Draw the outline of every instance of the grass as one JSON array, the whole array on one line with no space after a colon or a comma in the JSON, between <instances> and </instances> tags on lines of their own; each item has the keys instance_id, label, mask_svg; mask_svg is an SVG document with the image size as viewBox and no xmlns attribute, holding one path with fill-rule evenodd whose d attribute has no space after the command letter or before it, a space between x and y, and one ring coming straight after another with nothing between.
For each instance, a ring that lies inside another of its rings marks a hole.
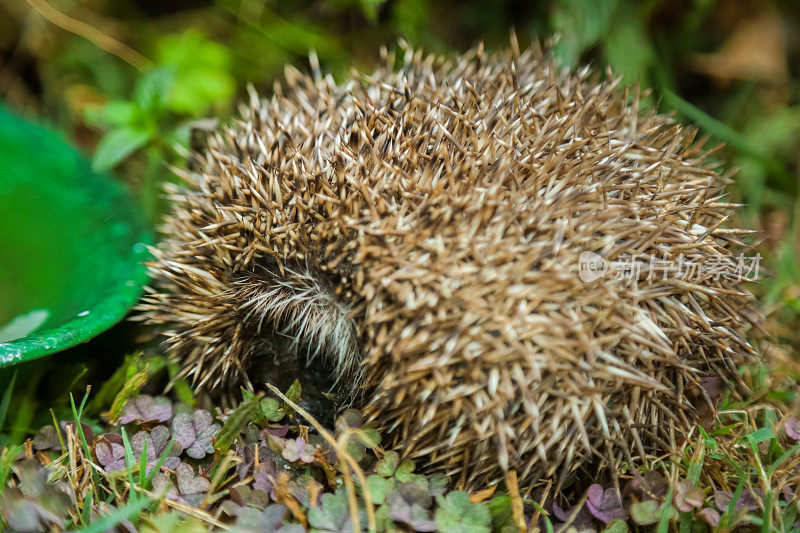
<instances>
[{"instance_id":1,"label":"grass","mask_svg":"<svg viewBox=\"0 0 800 533\"><path fill-rule=\"evenodd\" d=\"M543 531L563 531L569 526L614 531L651 527L659 531L729 530L747 527L767 532L792 531L798 527L798 492L800 488L800 422L775 402L755 401L769 392L783 392L780 386L795 387L790 380L775 383L754 372L754 397L745 403L721 399L716 419L706 427L698 426L675 456L651 457L647 464L623 468L616 479L598 478L593 487L568 489L554 500L566 513L557 511L546 482L528 498L521 496L512 472L503 482L461 497L458 491L447 492L447 480L438 475L420 475L409 461L400 464L397 454L380 448L380 435L349 412L332 430L324 427L286 394L270 386L274 399L248 393L235 408L222 412L206 397L195 398L198 406L191 407L171 393L169 414L147 409L142 390L160 390L170 374L161 356L151 355L141 363L146 372L143 382L136 373L109 396L99 417L85 414L92 397L88 390L78 403L72 395L62 401L69 425L57 418L39 431L34 440L6 448L0 458L0 467L7 493L0 504L0 515L13 529L13 511L24 502L39 510L39 526L97 531L117 526L151 528L177 520L199 531L222 529L252 530L250 513L281 515L275 527L336 531L341 530L389 531L399 528L482 531L519 531L519 524L536 525ZM213 431L204 433L208 453L189 452L192 438L202 438L200 425L187 434L176 418L195 416L200 412L216 413ZM121 465L99 451L100 442L117 442ZM122 397L127 398L115 419L125 418L126 423L110 422L110 409ZM169 429L162 449L155 436L159 427ZM50 483L36 486L30 481L38 470ZM169 463L172 446L178 446L177 462ZM71 495L58 505L51 503L61 493ZM290 395L296 399L303 394L293 386ZM138 385L132 395L131 380Z\"/></svg>"},{"instance_id":2,"label":"grass","mask_svg":"<svg viewBox=\"0 0 800 533\"><path fill-rule=\"evenodd\" d=\"M737 222L762 231L751 246L764 256L767 275L754 288L768 313L761 352L769 356L763 367L746 369L753 395L737 405L723 399L717 417L708 428L699 427L680 456L655 458L638 473L657 472L659 492L628 494L619 506L629 514L625 528L644 527L685 532L704 527L722 532L742 526L767 532L796 529L800 444L790 436L787 424L797 412L797 348L800 343L800 271L797 267L800 212L797 185L800 142L800 74L796 66L800 45L790 42L756 58L776 66L770 73L741 72L734 59L758 48L735 46L744 31L757 31L757 41L769 43L778 26L791 35L800 29L793 2L757 0L746 9L732 2L705 0L679 4L660 0L550 0L523 8L509 0L494 3L415 0L349 2L328 0L272 5L252 1L183 3L184 9L120 0L111 11L95 3L53 3L54 13L47 2L26 0L0 7L0 52L7 61L0 73L0 88L7 102L52 119L94 158L97 168L112 169L141 195L143 208L156 220L163 207L156 188L169 177L167 165L181 166L190 138L189 122L208 116L228 117L247 84L268 88L288 62L307 69L308 50L314 49L324 67L340 78L352 64L367 70L376 59L379 46L403 38L434 51L453 52L484 39L489 47L505 46L512 24L522 42L561 36L555 50L567 66L589 62L600 69L610 66L631 86L651 87L648 103L697 125L712 142L726 144L715 156L737 172L731 185L731 201L742 203ZM71 486L70 504L42 510L40 516L59 516L63 527L98 532L130 521L150 531L168 527L175 515L197 530L247 524L245 508L267 512L253 496L255 467L241 480L233 472L246 460L241 449L256 444L248 431L287 425L290 437L280 442L266 438L264 449L282 458L286 445L316 426L278 392L282 424L261 415L258 398L248 398L229 414L216 437L214 453L202 459L180 456L210 486L198 507L166 495L179 480L173 468L165 481L159 474L176 436L152 459L148 455L149 440L136 450L132 441L137 433L151 435L156 423L114 424L132 399L174 376L175 369L157 354L144 362L140 354L125 356L138 346L113 334L64 355L0 375L0 491L4 505L32 499L23 491L19 457L37 461L52 480ZM441 528L519 530L519 520L541 516L545 531L562 528L548 499L523 501L510 481L489 496L471 495L475 507L451 505L432 489L432 480L403 471L383 477L377 470L388 454L356 427L342 435L317 427L322 440L313 446L336 451L340 462L323 459L310 463L283 460L291 478L273 479L284 527L296 524L335 528L346 523L385 529L425 519ZM95 434L119 435L125 468L108 473L97 461L97 442L85 433L84 424ZM170 399L175 409L216 411L207 399L194 398L187 384L179 381ZM61 450L37 450L29 438L46 425L52 425ZM586 516L587 492L568 495L559 505L575 504L572 525ZM397 488L409 483L426 486L423 501L398 501ZM623 530L619 522L604 524L589 512L593 529ZM703 57L728 67L726 72L702 70ZM686 502L687 487L701 488L701 503ZM629 470L617 482L624 487L638 477ZM755 12L761 25L748 30L746 22ZM66 23L65 16L90 23L90 27ZM375 502L363 487L375 484ZM49 498L60 501L61 496L47 488ZM62 431L60 421L77 421ZM349 452L366 449L362 459ZM597 480L608 490L612 480ZM321 488L302 477L308 473Z\"/></svg>"}]
</instances>

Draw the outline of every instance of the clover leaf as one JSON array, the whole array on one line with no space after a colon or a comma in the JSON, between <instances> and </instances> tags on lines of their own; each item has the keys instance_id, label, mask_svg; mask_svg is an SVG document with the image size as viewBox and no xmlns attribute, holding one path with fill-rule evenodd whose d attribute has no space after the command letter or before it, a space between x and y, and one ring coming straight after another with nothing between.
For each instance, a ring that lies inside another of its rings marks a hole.
<instances>
[{"instance_id":1,"label":"clover leaf","mask_svg":"<svg viewBox=\"0 0 800 533\"><path fill-rule=\"evenodd\" d=\"M176 415L172 424L172 428L176 439L184 449L189 457L200 459L214 452L212 440L215 435L220 431L220 425L213 422L211 414L207 410L198 409L193 414L183 413Z\"/></svg>"},{"instance_id":2,"label":"clover leaf","mask_svg":"<svg viewBox=\"0 0 800 533\"><path fill-rule=\"evenodd\" d=\"M392 520L406 524L419 532L433 531L436 529L436 523L432 518L428 509L432 500L428 492L415 483L407 483L401 485L387 497L386 505L389 510L389 516Z\"/></svg>"},{"instance_id":3,"label":"clover leaf","mask_svg":"<svg viewBox=\"0 0 800 533\"><path fill-rule=\"evenodd\" d=\"M308 520L311 527L311 531L330 531L340 533L351 532L353 528L347 496L344 488L339 486L333 494L329 493L323 494L320 498L319 505L310 509L308 513Z\"/></svg>"},{"instance_id":4,"label":"clover leaf","mask_svg":"<svg viewBox=\"0 0 800 533\"><path fill-rule=\"evenodd\" d=\"M125 424L136 421L140 423L155 422L164 422L169 420L172 416L173 412L170 400L164 397L153 397L145 394L141 394L133 398L126 403L119 418L120 423Z\"/></svg>"},{"instance_id":5,"label":"clover leaf","mask_svg":"<svg viewBox=\"0 0 800 533\"><path fill-rule=\"evenodd\" d=\"M491 529L491 515L486 505L482 503L472 503L468 493L460 491L455 491L437 499L440 507L435 511L435 520L440 531L444 533L488 533Z\"/></svg>"},{"instance_id":6,"label":"clover leaf","mask_svg":"<svg viewBox=\"0 0 800 533\"><path fill-rule=\"evenodd\" d=\"M606 524L610 523L613 519L627 519L627 512L622 506L622 502L619 493L613 488L604 489L599 485L595 484L589 487L586 505L593 516Z\"/></svg>"},{"instance_id":7,"label":"clover leaf","mask_svg":"<svg viewBox=\"0 0 800 533\"><path fill-rule=\"evenodd\" d=\"M253 488L261 490L269 494L274 493L274 485L277 478L278 472L276 465L270 461L266 461L258 464L255 468L253 474Z\"/></svg>"},{"instance_id":8,"label":"clover leaf","mask_svg":"<svg viewBox=\"0 0 800 533\"><path fill-rule=\"evenodd\" d=\"M35 459L27 459L18 464L15 469L19 482L19 486L6 488L0 501L0 512L11 529L22 532L30 532L46 530L52 525L63 528L73 500L68 491L70 486L62 483L48 483L49 471L46 467L41 466Z\"/></svg>"},{"instance_id":9,"label":"clover leaf","mask_svg":"<svg viewBox=\"0 0 800 533\"><path fill-rule=\"evenodd\" d=\"M102 465L104 470L108 473L124 469L126 467L125 458L125 450L122 437L117 434L104 434L97 442L94 449L98 462Z\"/></svg>"},{"instance_id":10,"label":"clover leaf","mask_svg":"<svg viewBox=\"0 0 800 533\"><path fill-rule=\"evenodd\" d=\"M177 485L172 483L168 476L162 473L157 473L153 479L153 486L157 493L165 493L167 498L176 501L181 502L194 507L199 507L205 498L206 493L210 487L210 481L199 475L195 475L193 468L185 463L180 463L176 469L176 477Z\"/></svg>"},{"instance_id":11,"label":"clover leaf","mask_svg":"<svg viewBox=\"0 0 800 533\"><path fill-rule=\"evenodd\" d=\"M700 507L703 503L705 496L704 491L700 488L693 485L688 481L685 480L678 484L675 493L673 503L678 510L682 512L690 512Z\"/></svg>"},{"instance_id":12,"label":"clover leaf","mask_svg":"<svg viewBox=\"0 0 800 533\"><path fill-rule=\"evenodd\" d=\"M143 431L137 432L131 439L131 447L134 453L135 460L140 461L146 446L146 470L148 474L153 469L169 444L170 448L162 465L162 468L175 469L179 463L178 457L182 451L181 445L171 438L170 432L168 428L164 426L157 426L149 432Z\"/></svg>"},{"instance_id":13,"label":"clover leaf","mask_svg":"<svg viewBox=\"0 0 800 533\"><path fill-rule=\"evenodd\" d=\"M287 461L294 462L300 461L304 463L312 463L315 458L316 447L307 443L301 436L296 439L292 439L286 440L282 451L282 455Z\"/></svg>"}]
</instances>

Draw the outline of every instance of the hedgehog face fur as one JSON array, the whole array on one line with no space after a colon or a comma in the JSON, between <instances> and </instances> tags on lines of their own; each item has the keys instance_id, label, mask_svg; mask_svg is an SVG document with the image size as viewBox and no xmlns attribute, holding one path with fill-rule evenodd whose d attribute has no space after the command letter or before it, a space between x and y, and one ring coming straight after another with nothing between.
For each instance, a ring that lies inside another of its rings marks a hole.
<instances>
[{"instance_id":1,"label":"hedgehog face fur","mask_svg":"<svg viewBox=\"0 0 800 533\"><path fill-rule=\"evenodd\" d=\"M250 382L250 370L261 359L272 357L279 368L292 359L326 367L344 391L360 390L353 400L381 425L393 446L435 468L454 474L462 487L476 487L514 468L525 487L544 477L562 476L598 461L606 466L672 450L696 420L695 406L710 401L699 382L710 375L742 391L737 367L753 353L744 335L751 297L735 278L736 260L731 251L738 230L719 229L731 205L724 203L721 177L701 164L702 154L690 135L663 116L642 113L610 84L591 82L585 69L576 74L559 71L541 50L487 55L479 48L452 61L407 50L404 64L396 70L390 57L376 73L338 85L329 77L310 77L288 69L285 84L266 102L253 95L240 120L212 135L195 171L184 176L189 185L169 188L174 205L152 268L156 284L140 307L150 322L165 325L169 346L195 384L207 388ZM613 262L626 257L717 264L716 274L689 279L643 273L634 281L609 274L587 283L578 276L579 256L587 250Z\"/></svg>"}]
</instances>

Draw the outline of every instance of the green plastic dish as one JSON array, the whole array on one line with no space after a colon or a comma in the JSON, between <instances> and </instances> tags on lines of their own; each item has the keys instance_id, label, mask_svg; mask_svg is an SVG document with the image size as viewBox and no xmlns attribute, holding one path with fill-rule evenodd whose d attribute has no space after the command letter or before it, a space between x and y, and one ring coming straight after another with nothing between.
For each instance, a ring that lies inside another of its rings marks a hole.
<instances>
[{"instance_id":1,"label":"green plastic dish","mask_svg":"<svg viewBox=\"0 0 800 533\"><path fill-rule=\"evenodd\" d=\"M21 119L0 106L0 369L54 353L90 339L122 319L137 299L147 278L143 263L152 237L139 206L123 186L107 176L93 171L89 163L59 135L40 126Z\"/></svg>"}]
</instances>

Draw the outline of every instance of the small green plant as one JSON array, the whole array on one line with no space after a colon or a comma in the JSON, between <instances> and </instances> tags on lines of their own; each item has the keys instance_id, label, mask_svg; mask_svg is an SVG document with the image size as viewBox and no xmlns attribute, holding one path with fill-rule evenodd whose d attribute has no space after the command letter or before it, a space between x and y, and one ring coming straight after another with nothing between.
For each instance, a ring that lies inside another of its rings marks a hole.
<instances>
[{"instance_id":1,"label":"small green plant","mask_svg":"<svg viewBox=\"0 0 800 533\"><path fill-rule=\"evenodd\" d=\"M155 64L136 80L131 98L127 100L110 100L100 105L87 107L86 120L104 132L94 152L93 165L97 170L109 170L136 154L144 156L142 191L146 207L152 217L158 213L157 200L159 187L167 174L166 162L180 162L182 155L176 154L175 149L189 146L191 120L210 115L217 116L227 112L236 89L236 82L231 73L232 61L229 49L208 39L196 30L189 30L183 34L162 37L157 43Z\"/></svg>"},{"instance_id":2,"label":"small green plant","mask_svg":"<svg viewBox=\"0 0 800 533\"><path fill-rule=\"evenodd\" d=\"M636 471L573 495L575 506L562 494L522 498L517 491L491 487L474 494L448 490L450 481L445 475L417 473L414 462L380 448L380 435L354 411L345 411L327 431L298 406L302 394L298 384L276 398L244 391L240 405L228 410L196 408L181 402L177 393L155 397L139 391L150 379L168 372L168 365L158 357L129 364L112 388L101 391L107 406L122 404L112 418L110 409L100 418L88 417L89 395L68 402L72 418L44 426L26 445L3 448L0 459L4 493L0 513L7 526L21 532L47 527L100 531L119 525L153 532L174 523L191 532L231 527L238 531L262 531L264 527L285 533L304 531L347 532L354 530L396 531L401 530L457 532L519 531L520 520L548 532L566 527L621 532L636 527L727 530L748 526L784 531L797 527L800 450L800 421L758 404L727 405L714 425L688 441L680 459L658 463L659 469Z\"/></svg>"}]
</instances>

